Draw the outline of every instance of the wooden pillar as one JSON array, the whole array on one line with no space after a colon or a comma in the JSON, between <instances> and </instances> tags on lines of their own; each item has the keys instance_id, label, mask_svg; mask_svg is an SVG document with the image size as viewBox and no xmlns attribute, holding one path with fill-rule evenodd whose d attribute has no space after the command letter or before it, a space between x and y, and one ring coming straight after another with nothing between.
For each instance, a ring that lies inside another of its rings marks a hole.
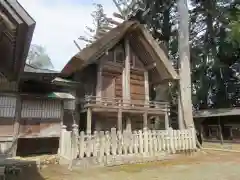
<instances>
[{"instance_id":1,"label":"wooden pillar","mask_svg":"<svg viewBox=\"0 0 240 180\"><path fill-rule=\"evenodd\" d=\"M97 82L96 95L97 97L101 97L102 95L101 91L102 93L102 66L100 62L98 65L97 78ZM98 103L98 100L97 101Z\"/></svg>"},{"instance_id":2,"label":"wooden pillar","mask_svg":"<svg viewBox=\"0 0 240 180\"><path fill-rule=\"evenodd\" d=\"M130 46L129 41L127 38L125 41L125 52L126 56L125 63L124 74L125 78L124 76L125 81L124 79L123 89L125 92L123 98L124 100L125 98L128 103L129 103L131 98L130 91L130 57L131 59L130 52Z\"/></svg>"},{"instance_id":3,"label":"wooden pillar","mask_svg":"<svg viewBox=\"0 0 240 180\"><path fill-rule=\"evenodd\" d=\"M145 105L148 106L149 106L149 82L148 71L145 71L144 74L144 79L145 93Z\"/></svg>"},{"instance_id":4,"label":"wooden pillar","mask_svg":"<svg viewBox=\"0 0 240 180\"><path fill-rule=\"evenodd\" d=\"M71 102L73 105L71 109L73 121L73 124L71 125L75 125L74 124L79 126L79 120L80 118L78 112L79 112L78 105L76 100L74 100ZM76 97L76 92L74 92L74 97Z\"/></svg>"},{"instance_id":5,"label":"wooden pillar","mask_svg":"<svg viewBox=\"0 0 240 180\"><path fill-rule=\"evenodd\" d=\"M170 127L169 120L168 111L169 113L169 108L167 104L165 106L165 129L168 129Z\"/></svg>"},{"instance_id":6,"label":"wooden pillar","mask_svg":"<svg viewBox=\"0 0 240 180\"><path fill-rule=\"evenodd\" d=\"M88 108L87 111L87 123L86 132L87 134L91 134L91 130L92 120L92 112L91 108Z\"/></svg>"},{"instance_id":7,"label":"wooden pillar","mask_svg":"<svg viewBox=\"0 0 240 180\"><path fill-rule=\"evenodd\" d=\"M143 129L146 129L144 128L148 129L148 115L146 111L143 115Z\"/></svg>"},{"instance_id":8,"label":"wooden pillar","mask_svg":"<svg viewBox=\"0 0 240 180\"><path fill-rule=\"evenodd\" d=\"M167 104L165 107L165 128L166 130L169 129L170 125L169 124L169 116L168 115L169 109Z\"/></svg>"},{"instance_id":9,"label":"wooden pillar","mask_svg":"<svg viewBox=\"0 0 240 180\"><path fill-rule=\"evenodd\" d=\"M117 130L122 131L122 111L120 108L118 111L117 127Z\"/></svg>"},{"instance_id":10,"label":"wooden pillar","mask_svg":"<svg viewBox=\"0 0 240 180\"><path fill-rule=\"evenodd\" d=\"M220 117L218 117L218 121L219 133L220 138L221 142L222 145L223 143L223 137L222 132L222 128L220 120Z\"/></svg>"},{"instance_id":11,"label":"wooden pillar","mask_svg":"<svg viewBox=\"0 0 240 180\"><path fill-rule=\"evenodd\" d=\"M16 157L17 152L18 140L19 136L20 122L21 118L22 106L22 100L20 95L17 95L16 98L16 103L14 123L14 127L13 132L14 130L12 146L11 148L13 158L15 155Z\"/></svg>"}]
</instances>

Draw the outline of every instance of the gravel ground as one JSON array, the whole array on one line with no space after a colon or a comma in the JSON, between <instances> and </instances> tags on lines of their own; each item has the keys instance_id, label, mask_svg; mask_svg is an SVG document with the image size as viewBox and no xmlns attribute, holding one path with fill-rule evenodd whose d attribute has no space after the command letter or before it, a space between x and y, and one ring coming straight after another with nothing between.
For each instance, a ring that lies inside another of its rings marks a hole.
<instances>
[{"instance_id":1,"label":"gravel ground","mask_svg":"<svg viewBox=\"0 0 240 180\"><path fill-rule=\"evenodd\" d=\"M115 167L100 168L96 169L87 170L83 171L79 170L68 171L66 167L62 167L57 165L49 166L45 168L38 174L33 175L33 172L26 172L22 174L26 174L17 180L29 180L87 180L106 180L110 179L119 180L156 180L160 179L169 180L213 180L211 179L220 180L240 180L240 154L238 153L217 152L211 151L206 151L204 152L199 152L192 156L186 155L180 155L172 160L168 160L159 162L131 165L127 165Z\"/></svg>"}]
</instances>

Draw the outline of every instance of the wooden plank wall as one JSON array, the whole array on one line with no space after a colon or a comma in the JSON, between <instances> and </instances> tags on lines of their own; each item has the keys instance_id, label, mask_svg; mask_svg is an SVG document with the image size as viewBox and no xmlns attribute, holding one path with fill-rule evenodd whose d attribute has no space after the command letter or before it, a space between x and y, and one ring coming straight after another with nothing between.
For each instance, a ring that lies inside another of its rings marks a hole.
<instances>
[{"instance_id":1,"label":"wooden plank wall","mask_svg":"<svg viewBox=\"0 0 240 180\"><path fill-rule=\"evenodd\" d=\"M12 136L14 132L14 119L15 115L16 101L16 97L12 96L1 95L0 98L0 135L1 137Z\"/></svg>"},{"instance_id":2,"label":"wooden plank wall","mask_svg":"<svg viewBox=\"0 0 240 180\"><path fill-rule=\"evenodd\" d=\"M145 82L144 75L144 66L136 54L131 49L131 67L130 78L130 82L131 98L133 103L144 103L145 97L145 85L144 80Z\"/></svg>"},{"instance_id":3,"label":"wooden plank wall","mask_svg":"<svg viewBox=\"0 0 240 180\"><path fill-rule=\"evenodd\" d=\"M3 94L0 94L0 137L6 137L13 136L14 132L14 123L15 117L16 99L15 94L17 90L17 83L15 82L9 82L6 78L2 77L0 77L0 92Z\"/></svg>"},{"instance_id":4,"label":"wooden plank wall","mask_svg":"<svg viewBox=\"0 0 240 180\"><path fill-rule=\"evenodd\" d=\"M110 97L121 98L122 96L122 76L121 72L115 71L110 71L106 69L104 69L102 75L103 76L102 79L103 83L102 84L102 96L105 97Z\"/></svg>"},{"instance_id":5,"label":"wooden plank wall","mask_svg":"<svg viewBox=\"0 0 240 180\"><path fill-rule=\"evenodd\" d=\"M114 51L119 52L120 52L120 50L124 51L124 48L121 46L116 46L113 50L109 51L108 54L105 55L100 58L100 60L103 64L102 81L102 97L109 97L122 98L123 90L122 82L123 74L122 76L124 64L119 64L121 63L114 62L114 58L119 57L115 55L114 56ZM131 57L130 62L131 66L130 79L130 84L131 98L133 103L144 103L145 97L145 84L144 73L145 69L143 64L136 54L131 50ZM120 62L122 61L117 61Z\"/></svg>"},{"instance_id":6,"label":"wooden plank wall","mask_svg":"<svg viewBox=\"0 0 240 180\"><path fill-rule=\"evenodd\" d=\"M20 124L20 134L22 138L25 137L58 137L60 136L61 124L61 119L63 108L60 100L23 100Z\"/></svg>"},{"instance_id":7,"label":"wooden plank wall","mask_svg":"<svg viewBox=\"0 0 240 180\"><path fill-rule=\"evenodd\" d=\"M145 99L145 95L144 78L144 74L143 72L139 72L137 71L131 70L130 81L131 97L131 99L132 101L137 103L137 102L141 103L141 102L143 103Z\"/></svg>"},{"instance_id":8,"label":"wooden plank wall","mask_svg":"<svg viewBox=\"0 0 240 180\"><path fill-rule=\"evenodd\" d=\"M109 97L122 98L122 74L124 63L123 65L124 59L124 49L122 44L120 44L106 54L100 58L100 64L101 62L103 67L102 70L102 97Z\"/></svg>"}]
</instances>

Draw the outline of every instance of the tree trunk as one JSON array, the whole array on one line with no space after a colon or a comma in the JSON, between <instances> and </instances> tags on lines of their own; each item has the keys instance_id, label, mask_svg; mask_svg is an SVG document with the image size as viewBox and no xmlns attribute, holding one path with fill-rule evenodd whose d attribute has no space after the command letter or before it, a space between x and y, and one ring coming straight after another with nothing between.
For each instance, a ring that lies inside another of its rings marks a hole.
<instances>
[{"instance_id":1,"label":"tree trunk","mask_svg":"<svg viewBox=\"0 0 240 180\"><path fill-rule=\"evenodd\" d=\"M180 89L179 98L179 122L180 124L184 124L184 127L187 128L194 127L192 111L191 84L190 62L189 41L189 23L188 25L189 18L187 2L187 0L178 0L178 4L179 20L179 68L179 79L180 77L179 84Z\"/></svg>"}]
</instances>

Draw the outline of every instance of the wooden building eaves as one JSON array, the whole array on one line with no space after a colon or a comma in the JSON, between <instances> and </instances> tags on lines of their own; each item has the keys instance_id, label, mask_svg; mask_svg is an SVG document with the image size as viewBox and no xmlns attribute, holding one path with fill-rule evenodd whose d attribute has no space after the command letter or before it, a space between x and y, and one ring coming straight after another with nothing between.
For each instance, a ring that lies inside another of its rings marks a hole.
<instances>
[{"instance_id":1,"label":"wooden building eaves","mask_svg":"<svg viewBox=\"0 0 240 180\"><path fill-rule=\"evenodd\" d=\"M39 82L44 81L44 83L46 83L59 86L70 87L74 88L79 86L82 83L73 81L59 77L60 76L60 72L52 70L46 69L37 68L31 65L26 64L24 69L24 73L22 74L20 79L23 81L28 81L28 80L32 81L36 81Z\"/></svg>"},{"instance_id":2,"label":"wooden building eaves","mask_svg":"<svg viewBox=\"0 0 240 180\"><path fill-rule=\"evenodd\" d=\"M15 0L0 0L0 10L1 16L0 20L2 19L5 23L0 24L0 30L1 28L0 35L1 36L0 43L0 59L1 57L0 66L0 71L4 76L10 80L18 80L19 76L23 71L25 62L27 57L35 26L35 22L20 4Z\"/></svg>"},{"instance_id":3,"label":"wooden building eaves","mask_svg":"<svg viewBox=\"0 0 240 180\"><path fill-rule=\"evenodd\" d=\"M74 87L76 88L81 86L81 82L72 81L70 80L58 77L56 77L56 78L52 80L52 84L58 85L61 86L70 87L74 88Z\"/></svg>"},{"instance_id":4,"label":"wooden building eaves","mask_svg":"<svg viewBox=\"0 0 240 180\"><path fill-rule=\"evenodd\" d=\"M75 98L71 93L63 92L52 92L48 93L37 94L31 93L32 94L27 93L20 93L20 96L24 97L28 97L38 99L53 99L68 100L75 100Z\"/></svg>"},{"instance_id":5,"label":"wooden building eaves","mask_svg":"<svg viewBox=\"0 0 240 180\"><path fill-rule=\"evenodd\" d=\"M232 107L234 108L224 108L214 109L210 109L194 111L193 114L194 118L202 118L213 117L230 116L235 116L240 115L240 108L236 107Z\"/></svg>"},{"instance_id":6,"label":"wooden building eaves","mask_svg":"<svg viewBox=\"0 0 240 180\"><path fill-rule=\"evenodd\" d=\"M24 68L24 72L21 74L20 79L23 80L33 80L42 81L46 81L50 82L60 74L58 71L51 70L47 69L43 69L35 67L31 65L26 64Z\"/></svg>"},{"instance_id":7,"label":"wooden building eaves","mask_svg":"<svg viewBox=\"0 0 240 180\"><path fill-rule=\"evenodd\" d=\"M25 72L40 73L47 73L51 74L49 73L56 74L61 73L58 71L47 69L38 68L28 64L25 64L24 71Z\"/></svg>"},{"instance_id":8,"label":"wooden building eaves","mask_svg":"<svg viewBox=\"0 0 240 180\"><path fill-rule=\"evenodd\" d=\"M159 74L163 75L165 79L174 80L178 79L178 75L171 64L167 57L167 56L157 43L152 36L139 22L127 20L121 24L111 30L102 37L75 55L65 66L61 72L62 76L70 76L75 72L81 70L90 64L94 63L105 53L111 49L120 41L124 38L130 38L130 36L133 36L140 41L137 42L142 43L139 39L142 38L146 44L143 45L145 49L143 50L148 51L147 48L151 50L152 53L150 57L152 58L153 64L156 63L156 68Z\"/></svg>"}]
</instances>

